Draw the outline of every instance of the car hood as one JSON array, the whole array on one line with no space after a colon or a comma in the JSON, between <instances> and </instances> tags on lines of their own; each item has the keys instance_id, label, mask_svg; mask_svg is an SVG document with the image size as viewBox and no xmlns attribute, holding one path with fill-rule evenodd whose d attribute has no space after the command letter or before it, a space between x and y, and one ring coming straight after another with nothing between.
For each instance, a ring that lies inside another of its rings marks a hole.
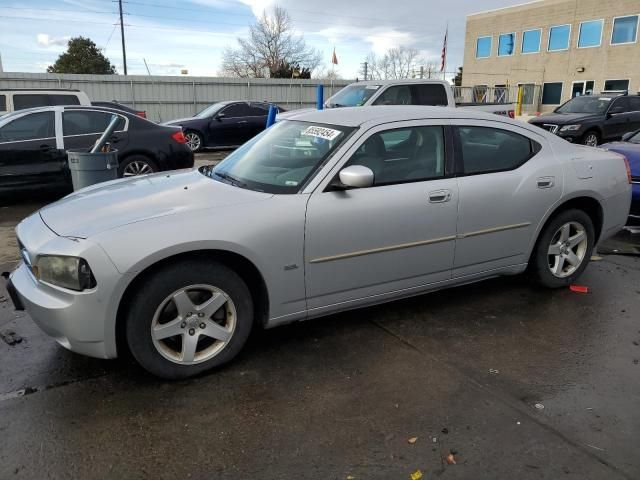
<instances>
[{"instance_id":1,"label":"car hood","mask_svg":"<svg viewBox=\"0 0 640 480\"><path fill-rule=\"evenodd\" d=\"M553 113L551 114L547 114L531 119L529 123L534 124L546 124L563 125L581 123L592 121L597 121L602 119L604 115L599 115L576 113L571 114Z\"/></svg>"},{"instance_id":2,"label":"car hood","mask_svg":"<svg viewBox=\"0 0 640 480\"><path fill-rule=\"evenodd\" d=\"M273 195L239 188L211 179L194 169L190 170L156 174L111 181L85 188L41 209L39 214L49 228L61 236L84 238L121 226L163 216L178 215L197 210L231 207L235 205L266 200Z\"/></svg>"},{"instance_id":3,"label":"car hood","mask_svg":"<svg viewBox=\"0 0 640 480\"><path fill-rule=\"evenodd\" d=\"M628 159L631 171L633 176L640 176L640 144L636 144L628 142L611 142L600 146L601 148L622 154Z\"/></svg>"},{"instance_id":4,"label":"car hood","mask_svg":"<svg viewBox=\"0 0 640 480\"><path fill-rule=\"evenodd\" d=\"M201 119L193 117L188 117L186 118L176 119L161 123L160 124L160 125L169 126L174 126L195 121L201 120Z\"/></svg>"}]
</instances>

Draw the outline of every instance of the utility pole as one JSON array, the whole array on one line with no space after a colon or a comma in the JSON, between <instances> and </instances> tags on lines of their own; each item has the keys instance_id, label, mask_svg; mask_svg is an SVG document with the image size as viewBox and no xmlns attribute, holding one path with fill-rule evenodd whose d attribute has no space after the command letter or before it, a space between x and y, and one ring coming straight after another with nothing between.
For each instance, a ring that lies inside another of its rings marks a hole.
<instances>
[{"instance_id":1,"label":"utility pole","mask_svg":"<svg viewBox=\"0 0 640 480\"><path fill-rule=\"evenodd\" d=\"M124 75L127 75L127 71L126 50L125 41L124 28L123 17L122 0L118 0L119 6L120 28L121 32L122 51L123 55Z\"/></svg>"},{"instance_id":2,"label":"utility pole","mask_svg":"<svg viewBox=\"0 0 640 480\"><path fill-rule=\"evenodd\" d=\"M367 81L368 79L368 63L366 60L363 64L364 81Z\"/></svg>"},{"instance_id":3,"label":"utility pole","mask_svg":"<svg viewBox=\"0 0 640 480\"><path fill-rule=\"evenodd\" d=\"M421 66L420 69L420 79L423 79L424 77L424 66Z\"/></svg>"}]
</instances>

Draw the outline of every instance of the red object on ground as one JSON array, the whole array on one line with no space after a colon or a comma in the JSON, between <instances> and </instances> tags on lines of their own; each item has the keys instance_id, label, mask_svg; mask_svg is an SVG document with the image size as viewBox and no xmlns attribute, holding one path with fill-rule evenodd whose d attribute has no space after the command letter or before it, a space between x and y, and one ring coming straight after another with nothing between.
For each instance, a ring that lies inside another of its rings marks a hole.
<instances>
[{"instance_id":1,"label":"red object on ground","mask_svg":"<svg viewBox=\"0 0 640 480\"><path fill-rule=\"evenodd\" d=\"M569 287L571 291L578 293L588 293L588 287L584 286L576 285L570 285Z\"/></svg>"}]
</instances>

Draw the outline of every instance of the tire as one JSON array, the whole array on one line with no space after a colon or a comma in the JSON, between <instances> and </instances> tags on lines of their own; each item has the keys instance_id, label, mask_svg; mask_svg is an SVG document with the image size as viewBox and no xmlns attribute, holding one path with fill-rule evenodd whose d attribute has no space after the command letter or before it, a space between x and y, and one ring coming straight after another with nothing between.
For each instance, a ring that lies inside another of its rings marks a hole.
<instances>
[{"instance_id":1,"label":"tire","mask_svg":"<svg viewBox=\"0 0 640 480\"><path fill-rule=\"evenodd\" d=\"M198 132L191 130L187 130L184 134L187 142L187 145L193 153L201 151L204 147L204 140L202 135Z\"/></svg>"},{"instance_id":2,"label":"tire","mask_svg":"<svg viewBox=\"0 0 640 480\"><path fill-rule=\"evenodd\" d=\"M569 209L561 212L554 216L543 229L535 245L531 260L531 271L536 281L546 288L558 288L565 287L573 283L583 272L589 263L595 243L595 233L592 220L584 211L576 209ZM583 237L578 237L578 233L582 233Z\"/></svg>"},{"instance_id":3,"label":"tire","mask_svg":"<svg viewBox=\"0 0 640 480\"><path fill-rule=\"evenodd\" d=\"M251 294L245 282L232 270L216 262L192 259L169 265L157 271L144 281L139 283L139 290L132 299L126 321L126 339L132 355L141 366L149 372L159 377L172 380L192 377L231 361L245 344L253 326L253 307Z\"/></svg>"},{"instance_id":4,"label":"tire","mask_svg":"<svg viewBox=\"0 0 640 480\"><path fill-rule=\"evenodd\" d=\"M119 165L118 172L120 178L150 174L159 171L158 167L154 161L143 155L130 155L123 160Z\"/></svg>"},{"instance_id":5,"label":"tire","mask_svg":"<svg viewBox=\"0 0 640 480\"><path fill-rule=\"evenodd\" d=\"M600 144L600 137L597 131L593 130L589 131L587 131L582 137L580 142L584 145L595 147Z\"/></svg>"}]
</instances>

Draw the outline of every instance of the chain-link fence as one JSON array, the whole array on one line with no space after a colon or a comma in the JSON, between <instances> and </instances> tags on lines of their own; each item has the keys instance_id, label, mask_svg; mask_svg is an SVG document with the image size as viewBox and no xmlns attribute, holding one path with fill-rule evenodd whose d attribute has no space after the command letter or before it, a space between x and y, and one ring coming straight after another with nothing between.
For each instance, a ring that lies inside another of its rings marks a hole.
<instances>
[{"instance_id":1,"label":"chain-link fence","mask_svg":"<svg viewBox=\"0 0 640 480\"><path fill-rule=\"evenodd\" d=\"M458 86L454 87L454 95L456 103L480 104L491 103L517 103L519 86L497 86L491 87L480 85L475 86ZM541 86L533 84L522 84L522 90L523 94L522 99L522 115L533 115L539 111L541 98Z\"/></svg>"}]
</instances>

